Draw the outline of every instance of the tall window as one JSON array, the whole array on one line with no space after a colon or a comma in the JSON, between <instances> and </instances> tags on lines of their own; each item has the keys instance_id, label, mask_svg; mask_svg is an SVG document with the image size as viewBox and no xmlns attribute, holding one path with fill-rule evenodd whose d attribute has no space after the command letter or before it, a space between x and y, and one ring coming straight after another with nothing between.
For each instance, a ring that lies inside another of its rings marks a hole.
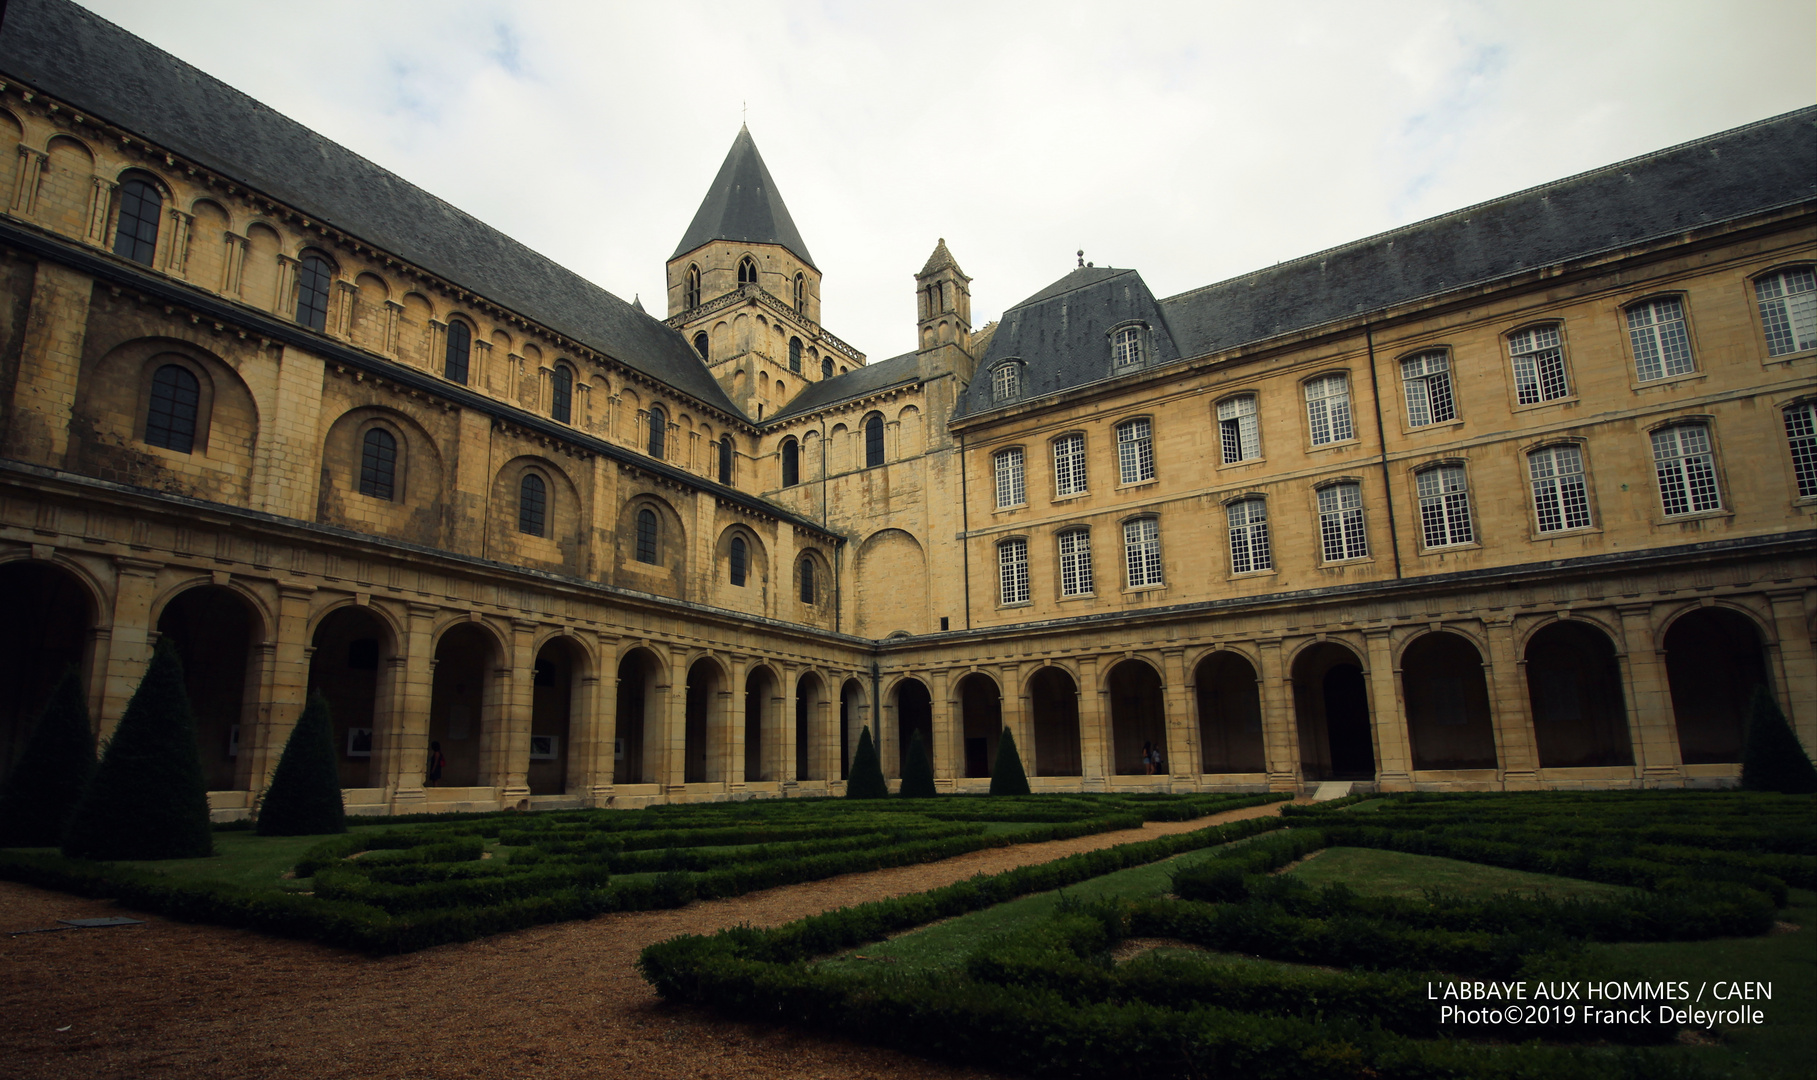
<instances>
[{"instance_id":1,"label":"tall window","mask_svg":"<svg viewBox=\"0 0 1817 1080\"><path fill-rule=\"evenodd\" d=\"M1027 543L1022 537L1003 541L998 547L999 562L1000 603L1005 605L1026 603L1029 599L1029 577Z\"/></svg>"},{"instance_id":2,"label":"tall window","mask_svg":"<svg viewBox=\"0 0 1817 1080\"><path fill-rule=\"evenodd\" d=\"M865 436L866 468L875 467L884 464L884 423L881 415L873 413L866 419L864 428Z\"/></svg>"},{"instance_id":3,"label":"tall window","mask_svg":"<svg viewBox=\"0 0 1817 1080\"><path fill-rule=\"evenodd\" d=\"M1232 503L1227 507L1232 573L1244 573L1272 569L1272 562L1265 500L1258 498L1251 498Z\"/></svg>"},{"instance_id":4,"label":"tall window","mask_svg":"<svg viewBox=\"0 0 1817 1080\"><path fill-rule=\"evenodd\" d=\"M1508 340L1519 404L1534 404L1566 397L1569 392L1559 326L1553 325L1526 329L1510 335Z\"/></svg>"},{"instance_id":5,"label":"tall window","mask_svg":"<svg viewBox=\"0 0 1817 1080\"><path fill-rule=\"evenodd\" d=\"M198 425L200 394L199 382L193 373L180 365L168 364L158 368L153 377L146 428L145 441L151 445L187 454L193 451Z\"/></svg>"},{"instance_id":6,"label":"tall window","mask_svg":"<svg viewBox=\"0 0 1817 1080\"><path fill-rule=\"evenodd\" d=\"M1811 266L1787 269L1757 280L1755 284L1760 313L1767 337L1769 355L1779 355L1817 348L1817 274Z\"/></svg>"},{"instance_id":7,"label":"tall window","mask_svg":"<svg viewBox=\"0 0 1817 1080\"><path fill-rule=\"evenodd\" d=\"M1799 498L1817 497L1817 404L1806 402L1794 405L1785 411L1785 426L1793 462Z\"/></svg>"},{"instance_id":8,"label":"tall window","mask_svg":"<svg viewBox=\"0 0 1817 1080\"><path fill-rule=\"evenodd\" d=\"M816 572L814 562L810 556L803 556L798 563L799 600L803 604L812 605L816 603Z\"/></svg>"},{"instance_id":9,"label":"tall window","mask_svg":"<svg viewBox=\"0 0 1817 1080\"><path fill-rule=\"evenodd\" d=\"M1075 529L1060 533L1058 539L1060 558L1062 595L1069 596L1088 595L1094 590L1090 535L1089 529Z\"/></svg>"},{"instance_id":10,"label":"tall window","mask_svg":"<svg viewBox=\"0 0 1817 1080\"><path fill-rule=\"evenodd\" d=\"M785 440L781 447L781 474L782 486L791 487L799 484L799 445L795 439L791 438Z\"/></svg>"},{"instance_id":11,"label":"tall window","mask_svg":"<svg viewBox=\"0 0 1817 1080\"><path fill-rule=\"evenodd\" d=\"M788 345L789 361L789 367L791 372L799 374L802 370L802 352L803 346L801 340L797 337L791 337Z\"/></svg>"},{"instance_id":12,"label":"tall window","mask_svg":"<svg viewBox=\"0 0 1817 1080\"><path fill-rule=\"evenodd\" d=\"M653 565L658 564L658 520L655 512L647 507L639 510L636 516L635 535L635 559L639 562Z\"/></svg>"},{"instance_id":13,"label":"tall window","mask_svg":"<svg viewBox=\"0 0 1817 1080\"><path fill-rule=\"evenodd\" d=\"M748 555L746 543L743 538L735 536L731 542L729 564L729 575L730 585L742 587L746 584Z\"/></svg>"},{"instance_id":14,"label":"tall window","mask_svg":"<svg viewBox=\"0 0 1817 1080\"><path fill-rule=\"evenodd\" d=\"M1008 448L993 456L993 466L997 509L1020 506L1026 502L1024 456L1022 448Z\"/></svg>"},{"instance_id":15,"label":"tall window","mask_svg":"<svg viewBox=\"0 0 1817 1080\"><path fill-rule=\"evenodd\" d=\"M804 274L798 272L795 276L793 284L794 308L797 313L805 314L807 303L807 288Z\"/></svg>"},{"instance_id":16,"label":"tall window","mask_svg":"<svg viewBox=\"0 0 1817 1080\"><path fill-rule=\"evenodd\" d=\"M318 331L325 331L332 275L331 267L325 258L313 251L303 256L298 269L298 292L296 314L296 322Z\"/></svg>"},{"instance_id":17,"label":"tall window","mask_svg":"<svg viewBox=\"0 0 1817 1080\"><path fill-rule=\"evenodd\" d=\"M704 360L710 360L710 339L707 332L701 331L696 334L693 340L694 347L698 355Z\"/></svg>"},{"instance_id":18,"label":"tall window","mask_svg":"<svg viewBox=\"0 0 1817 1080\"><path fill-rule=\"evenodd\" d=\"M821 374L823 379L834 377L834 367L833 362L830 357L823 357L821 361Z\"/></svg>"},{"instance_id":19,"label":"tall window","mask_svg":"<svg viewBox=\"0 0 1817 1080\"><path fill-rule=\"evenodd\" d=\"M1330 562L1367 557L1369 553L1365 532L1359 483L1339 483L1319 489L1318 496L1323 561Z\"/></svg>"},{"instance_id":20,"label":"tall window","mask_svg":"<svg viewBox=\"0 0 1817 1080\"><path fill-rule=\"evenodd\" d=\"M1639 303L1627 309L1627 320L1639 381L1649 381L1690 373L1694 367L1681 301L1673 296Z\"/></svg>"},{"instance_id":21,"label":"tall window","mask_svg":"<svg viewBox=\"0 0 1817 1080\"><path fill-rule=\"evenodd\" d=\"M1136 418L1117 425L1116 430L1120 482L1127 485L1155 479L1151 421L1146 418Z\"/></svg>"},{"instance_id":22,"label":"tall window","mask_svg":"<svg viewBox=\"0 0 1817 1080\"><path fill-rule=\"evenodd\" d=\"M551 417L559 422L567 423L571 420L573 385L573 373L566 365L557 364L552 375L552 388Z\"/></svg>"},{"instance_id":23,"label":"tall window","mask_svg":"<svg viewBox=\"0 0 1817 1080\"><path fill-rule=\"evenodd\" d=\"M377 427L367 430L362 441L362 458L359 487L362 494L386 500L394 500L397 445L395 437L388 431Z\"/></svg>"},{"instance_id":24,"label":"tall window","mask_svg":"<svg viewBox=\"0 0 1817 1080\"><path fill-rule=\"evenodd\" d=\"M1124 327L1114 333L1112 341L1114 368L1121 369L1136 366L1142 362L1142 355L1140 327Z\"/></svg>"},{"instance_id":25,"label":"tall window","mask_svg":"<svg viewBox=\"0 0 1817 1080\"><path fill-rule=\"evenodd\" d=\"M1464 466L1459 465L1442 465L1421 471L1416 478L1416 487L1419 500L1424 547L1432 548L1469 543L1474 539Z\"/></svg>"},{"instance_id":26,"label":"tall window","mask_svg":"<svg viewBox=\"0 0 1817 1080\"><path fill-rule=\"evenodd\" d=\"M722 437L718 445L718 482L724 485L731 485L733 481L735 454L735 447L731 436L727 435Z\"/></svg>"},{"instance_id":27,"label":"tall window","mask_svg":"<svg viewBox=\"0 0 1817 1080\"><path fill-rule=\"evenodd\" d=\"M1312 444L1316 446L1353 439L1353 431L1347 377L1341 374L1331 374L1312 380L1306 384L1305 390Z\"/></svg>"},{"instance_id":28,"label":"tall window","mask_svg":"<svg viewBox=\"0 0 1817 1080\"><path fill-rule=\"evenodd\" d=\"M520 481L518 526L521 533L539 537L546 536L547 489L544 479L536 473L526 472Z\"/></svg>"},{"instance_id":29,"label":"tall window","mask_svg":"<svg viewBox=\"0 0 1817 1080\"><path fill-rule=\"evenodd\" d=\"M1056 491L1057 496L1069 496L1083 493L1088 490L1085 454L1085 441L1083 433L1073 433L1061 437L1054 442L1054 456Z\"/></svg>"},{"instance_id":30,"label":"tall window","mask_svg":"<svg viewBox=\"0 0 1817 1080\"><path fill-rule=\"evenodd\" d=\"M998 365L992 372L991 387L993 404L1015 400L1020 394L1020 367L1015 361L1008 361Z\"/></svg>"},{"instance_id":31,"label":"tall window","mask_svg":"<svg viewBox=\"0 0 1817 1080\"><path fill-rule=\"evenodd\" d=\"M1231 464L1260 457L1257 399L1254 395L1246 395L1219 402L1217 408L1222 458L1223 464Z\"/></svg>"},{"instance_id":32,"label":"tall window","mask_svg":"<svg viewBox=\"0 0 1817 1080\"><path fill-rule=\"evenodd\" d=\"M1544 533L1588 527L1591 523L1581 450L1577 446L1563 445L1535 450L1528 455L1530 477L1539 532Z\"/></svg>"},{"instance_id":33,"label":"tall window","mask_svg":"<svg viewBox=\"0 0 1817 1080\"><path fill-rule=\"evenodd\" d=\"M684 309L691 309L700 305L701 301L701 273L698 266L694 264L690 264L686 272L684 290Z\"/></svg>"},{"instance_id":34,"label":"tall window","mask_svg":"<svg viewBox=\"0 0 1817 1080\"><path fill-rule=\"evenodd\" d=\"M754 260L747 256L741 259L738 265L738 282L741 286L747 284L755 284L757 280L757 268Z\"/></svg>"},{"instance_id":35,"label":"tall window","mask_svg":"<svg viewBox=\"0 0 1817 1080\"><path fill-rule=\"evenodd\" d=\"M444 374L448 380L465 385L468 381L471 350L471 331L465 323L458 320L451 320L448 324Z\"/></svg>"},{"instance_id":36,"label":"tall window","mask_svg":"<svg viewBox=\"0 0 1817 1080\"><path fill-rule=\"evenodd\" d=\"M661 460L664 456L666 437L666 412L659 406L652 405L648 413L647 456Z\"/></svg>"},{"instance_id":37,"label":"tall window","mask_svg":"<svg viewBox=\"0 0 1817 1080\"><path fill-rule=\"evenodd\" d=\"M1454 420L1456 415L1447 353L1434 351L1401 360L1401 367L1410 426L1420 426Z\"/></svg>"},{"instance_id":38,"label":"tall window","mask_svg":"<svg viewBox=\"0 0 1817 1080\"><path fill-rule=\"evenodd\" d=\"M134 177L126 180L120 187L120 209L113 252L121 256L148 266L153 264L162 206L161 195L156 186L140 178Z\"/></svg>"},{"instance_id":39,"label":"tall window","mask_svg":"<svg viewBox=\"0 0 1817 1080\"><path fill-rule=\"evenodd\" d=\"M1713 454L1707 427L1701 424L1687 424L1655 431L1651 438L1664 511L1669 516L1720 510L1722 505L1713 462Z\"/></svg>"},{"instance_id":40,"label":"tall window","mask_svg":"<svg viewBox=\"0 0 1817 1080\"><path fill-rule=\"evenodd\" d=\"M1142 518L1124 523L1124 538L1128 583L1131 588L1159 585L1163 583L1158 533L1158 518Z\"/></svg>"}]
</instances>

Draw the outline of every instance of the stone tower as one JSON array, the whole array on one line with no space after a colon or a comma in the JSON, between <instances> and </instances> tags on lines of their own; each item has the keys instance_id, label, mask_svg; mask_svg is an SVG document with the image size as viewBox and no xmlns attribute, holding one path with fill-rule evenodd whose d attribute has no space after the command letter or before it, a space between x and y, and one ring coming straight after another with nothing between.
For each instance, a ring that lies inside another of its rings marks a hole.
<instances>
[{"instance_id":1,"label":"stone tower","mask_svg":"<svg viewBox=\"0 0 1817 1080\"><path fill-rule=\"evenodd\" d=\"M969 278L963 273L942 238L917 276L918 348L924 378L940 371L953 371L962 385L970 382L975 366L971 337Z\"/></svg>"}]
</instances>

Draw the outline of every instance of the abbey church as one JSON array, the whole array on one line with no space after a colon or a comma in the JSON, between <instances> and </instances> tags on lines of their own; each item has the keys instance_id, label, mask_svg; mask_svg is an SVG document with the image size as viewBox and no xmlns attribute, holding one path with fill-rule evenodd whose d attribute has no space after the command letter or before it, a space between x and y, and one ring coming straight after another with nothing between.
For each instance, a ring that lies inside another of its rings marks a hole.
<instances>
[{"instance_id":1,"label":"abbey church","mask_svg":"<svg viewBox=\"0 0 1817 1080\"><path fill-rule=\"evenodd\" d=\"M748 129L740 131L668 261L665 300L629 304L417 187L65 0L11 0L0 26L0 776L16 761L54 681L75 665L105 737L164 636L183 656L216 820L249 815L311 690L331 700L346 805L363 815L838 795L861 731L870 729L891 778L918 733L944 792L984 791L1001 733L1012 731L1037 791L1307 790L1328 781L1381 791L1721 786L1737 780L1746 708L1757 686L1776 696L1808 750L1817 740L1817 108L1804 108L1170 297L1153 296L1138 270L1082 265L988 321L974 319L963 237L936 241L914 280L918 348L879 359L837 336L817 265Z\"/></svg>"}]
</instances>

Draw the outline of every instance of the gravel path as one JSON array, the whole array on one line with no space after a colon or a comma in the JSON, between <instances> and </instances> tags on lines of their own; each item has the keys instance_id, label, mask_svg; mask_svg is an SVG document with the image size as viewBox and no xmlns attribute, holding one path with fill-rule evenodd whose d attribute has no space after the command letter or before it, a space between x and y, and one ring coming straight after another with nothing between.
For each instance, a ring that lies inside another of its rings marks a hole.
<instances>
[{"instance_id":1,"label":"gravel path","mask_svg":"<svg viewBox=\"0 0 1817 1080\"><path fill-rule=\"evenodd\" d=\"M642 947L686 932L703 933L742 923L774 925L836 907L899 895L1087 850L1281 811L1280 802L1187 822L977 852L929 864L838 877L664 911L613 914L394 957L371 958L318 945L138 914L141 926L0 937L0 1078L42 1080L321 1078L491 1080L616 1080L620 1078L983 1078L991 1074L941 1065L836 1038L723 1020L699 1009L663 1004L634 969ZM55 920L122 914L115 904L0 882L0 933L57 925Z\"/></svg>"}]
</instances>

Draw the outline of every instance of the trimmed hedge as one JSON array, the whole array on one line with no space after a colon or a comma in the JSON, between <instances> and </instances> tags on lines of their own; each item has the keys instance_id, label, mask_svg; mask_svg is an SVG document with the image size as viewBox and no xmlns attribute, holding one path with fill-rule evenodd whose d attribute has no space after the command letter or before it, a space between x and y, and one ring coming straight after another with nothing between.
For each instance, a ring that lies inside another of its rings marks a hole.
<instances>
[{"instance_id":1,"label":"trimmed hedge","mask_svg":"<svg viewBox=\"0 0 1817 1080\"><path fill-rule=\"evenodd\" d=\"M93 739L78 668L70 667L53 691L0 797L0 847L55 847L61 844L96 765Z\"/></svg>"},{"instance_id":2,"label":"trimmed hedge","mask_svg":"<svg viewBox=\"0 0 1817 1080\"><path fill-rule=\"evenodd\" d=\"M259 835L290 836L343 833L347 830L329 702L319 689L311 694L304 710L288 738L269 785L260 800L256 826Z\"/></svg>"}]
</instances>

